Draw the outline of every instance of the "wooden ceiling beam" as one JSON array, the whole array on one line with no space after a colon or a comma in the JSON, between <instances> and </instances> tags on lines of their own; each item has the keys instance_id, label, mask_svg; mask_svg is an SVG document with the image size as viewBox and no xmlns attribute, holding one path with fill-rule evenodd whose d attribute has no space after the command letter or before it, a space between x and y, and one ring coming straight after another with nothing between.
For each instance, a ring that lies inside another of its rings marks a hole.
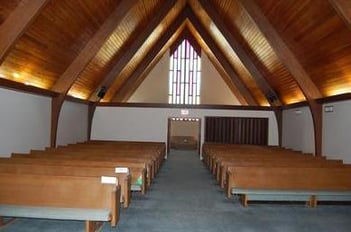
<instances>
[{"instance_id":1,"label":"wooden ceiling beam","mask_svg":"<svg viewBox=\"0 0 351 232\"><path fill-rule=\"evenodd\" d=\"M186 14L184 10L182 12L171 25L163 34L156 44L152 47L147 55L138 66L127 80L123 84L121 88L115 93L112 99L113 102L122 102L126 101L127 96L132 92L132 86L136 83L138 79L160 52L173 35L182 24L186 18Z\"/></svg>"},{"instance_id":2,"label":"wooden ceiling beam","mask_svg":"<svg viewBox=\"0 0 351 232\"><path fill-rule=\"evenodd\" d=\"M94 57L101 48L105 42L118 25L123 19L128 12L137 1L138 0L125 0L120 3L103 24L100 28L88 42L79 54L60 77L51 90L59 93L59 95L52 99L51 110L51 130L50 147L56 147L56 143L57 133L59 118L62 106L66 98L67 93L79 76L79 75Z\"/></svg>"},{"instance_id":3,"label":"wooden ceiling beam","mask_svg":"<svg viewBox=\"0 0 351 232\"><path fill-rule=\"evenodd\" d=\"M209 34L205 28L197 18L189 6L188 9L188 17L191 22L199 33L209 48L215 56L221 63L222 66L230 77L232 78L233 82L240 92L245 99L248 104L248 105L257 106L258 104L256 100L252 95L244 83L227 59L218 46L214 40Z\"/></svg>"},{"instance_id":4,"label":"wooden ceiling beam","mask_svg":"<svg viewBox=\"0 0 351 232\"><path fill-rule=\"evenodd\" d=\"M260 9L253 0L238 0L243 8L244 8L253 20L259 29L265 37L279 58L295 79L306 98L310 100L313 99L317 99L322 97L320 92L296 57L283 40Z\"/></svg>"},{"instance_id":5,"label":"wooden ceiling beam","mask_svg":"<svg viewBox=\"0 0 351 232\"><path fill-rule=\"evenodd\" d=\"M50 0L22 0L15 9L3 23L0 27L0 65L2 64L6 56L9 52L16 42L20 37L32 23L40 13L42 10Z\"/></svg>"},{"instance_id":6,"label":"wooden ceiling beam","mask_svg":"<svg viewBox=\"0 0 351 232\"><path fill-rule=\"evenodd\" d=\"M213 61L216 59L209 49L209 48L203 49L205 48L202 48L209 58L210 60L214 65L217 70L220 74L223 79L228 86L233 95L237 98L241 105L247 105L247 103L243 97L240 92L234 84L229 76L220 65L219 62ZM166 51L162 51L156 56L142 73L139 77L136 82L133 83L128 90L124 98L119 100L127 101L134 93L139 87L141 84L156 65L167 51L163 48L164 49L161 49ZM178 37L173 44L177 43L177 42L180 37ZM192 33L190 29L188 33ZM193 39L197 40L196 38ZM200 42L197 43L201 44ZM202 47L202 45L199 46Z\"/></svg>"},{"instance_id":7,"label":"wooden ceiling beam","mask_svg":"<svg viewBox=\"0 0 351 232\"><path fill-rule=\"evenodd\" d=\"M167 50L161 49L154 59L151 60L144 71L139 72L140 74L134 83L130 85L126 88L126 92L121 100L123 102L127 102L128 100L135 92L140 86L147 76L161 59L168 49Z\"/></svg>"},{"instance_id":8,"label":"wooden ceiling beam","mask_svg":"<svg viewBox=\"0 0 351 232\"><path fill-rule=\"evenodd\" d=\"M278 106L282 105L282 104L275 92L267 81L262 73L254 63L247 53L244 48L235 37L228 28L217 11L216 10L214 5L210 2L203 0L198 0L201 6L217 27L226 39L232 48L239 58L251 75L255 80L257 84L266 97L268 102L273 105ZM277 100L273 102L267 97L273 95L277 97Z\"/></svg>"},{"instance_id":9,"label":"wooden ceiling beam","mask_svg":"<svg viewBox=\"0 0 351 232\"><path fill-rule=\"evenodd\" d=\"M80 74L94 57L101 48L105 42L122 20L129 11L135 4L138 0L124 0L119 4L109 17L89 41L79 54L73 61L61 76L55 84L51 89L52 90L59 93L64 93L66 94L77 79Z\"/></svg>"},{"instance_id":10,"label":"wooden ceiling beam","mask_svg":"<svg viewBox=\"0 0 351 232\"><path fill-rule=\"evenodd\" d=\"M233 82L232 79L226 72L218 60L216 62L216 58L214 54L210 52L207 55L209 59L212 63L217 71L220 75L225 83L226 83L232 94L236 97L240 104L244 106L247 105L248 105L245 99L240 92Z\"/></svg>"},{"instance_id":11,"label":"wooden ceiling beam","mask_svg":"<svg viewBox=\"0 0 351 232\"><path fill-rule=\"evenodd\" d=\"M222 78L223 80L227 85L231 92L237 99L241 105L247 105L247 102L233 82L232 78L227 74L223 67L212 52L208 46L203 40L192 24L191 24L189 20L187 25L190 29L190 31L194 36L200 45L203 51L207 56L212 64L213 64L215 68Z\"/></svg>"},{"instance_id":12,"label":"wooden ceiling beam","mask_svg":"<svg viewBox=\"0 0 351 232\"><path fill-rule=\"evenodd\" d=\"M351 29L351 1L349 0L329 0L330 4L331 4L338 14L345 22L350 29Z\"/></svg>"},{"instance_id":13,"label":"wooden ceiling beam","mask_svg":"<svg viewBox=\"0 0 351 232\"><path fill-rule=\"evenodd\" d=\"M137 52L139 49L156 28L162 21L167 15L172 8L176 4L176 0L170 0L163 3L162 8L158 11L156 15L152 17L151 21L148 23L146 28L139 34L137 38L133 38L133 43L128 48L123 50L122 54L120 54L118 59L109 73L105 76L103 80L99 85L97 89L93 92L89 98L90 101L96 101L101 100L96 96L96 92L103 86L107 89L111 86L114 80L123 69L129 62Z\"/></svg>"},{"instance_id":14,"label":"wooden ceiling beam","mask_svg":"<svg viewBox=\"0 0 351 232\"><path fill-rule=\"evenodd\" d=\"M322 116L322 106L315 101L323 96L321 95L319 90L313 82L310 77L306 71L297 59L293 52L289 48L277 32L263 13L261 9L257 5L254 0L238 0L242 6L250 16L253 20L261 32L265 37L279 58L292 75L298 84L303 93L308 101L312 116L314 125L315 153L318 156L322 155L322 133L323 129Z\"/></svg>"}]
</instances>

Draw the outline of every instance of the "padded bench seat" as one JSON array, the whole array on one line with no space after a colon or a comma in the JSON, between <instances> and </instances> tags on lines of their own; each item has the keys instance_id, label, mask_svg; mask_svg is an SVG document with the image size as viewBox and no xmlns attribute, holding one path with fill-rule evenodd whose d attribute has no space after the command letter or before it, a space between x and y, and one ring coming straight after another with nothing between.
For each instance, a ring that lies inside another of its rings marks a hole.
<instances>
[{"instance_id":1,"label":"padded bench seat","mask_svg":"<svg viewBox=\"0 0 351 232\"><path fill-rule=\"evenodd\" d=\"M73 220L79 220L106 221L110 221L111 217L111 211L108 209L89 209L67 208L43 207L22 206L10 205L0 205L0 216L13 217L38 218L47 219Z\"/></svg>"},{"instance_id":2,"label":"padded bench seat","mask_svg":"<svg viewBox=\"0 0 351 232\"><path fill-rule=\"evenodd\" d=\"M351 201L351 191L340 191L336 192L330 191L320 191L315 194L317 202L318 201L339 201L343 202L347 201Z\"/></svg>"},{"instance_id":3,"label":"padded bench seat","mask_svg":"<svg viewBox=\"0 0 351 232\"><path fill-rule=\"evenodd\" d=\"M302 191L304 190L298 191L287 190L261 189L247 189L233 188L231 192L234 195L239 195L242 205L246 207L248 205L248 201L302 201L307 202L308 205L312 207L316 207L318 201L351 201L351 191L308 191L310 190Z\"/></svg>"}]
</instances>

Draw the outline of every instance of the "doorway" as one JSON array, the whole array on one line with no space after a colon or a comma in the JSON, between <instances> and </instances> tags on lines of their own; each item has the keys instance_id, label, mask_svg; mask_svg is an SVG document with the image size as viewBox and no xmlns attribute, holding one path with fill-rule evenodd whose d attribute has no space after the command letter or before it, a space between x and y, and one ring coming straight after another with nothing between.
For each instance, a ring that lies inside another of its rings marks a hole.
<instances>
[{"instance_id":1,"label":"doorway","mask_svg":"<svg viewBox=\"0 0 351 232\"><path fill-rule=\"evenodd\" d=\"M172 117L168 119L168 132L167 147L168 153L170 149L183 150L196 150L200 155L201 143L201 118L188 118L176 117Z\"/></svg>"}]
</instances>

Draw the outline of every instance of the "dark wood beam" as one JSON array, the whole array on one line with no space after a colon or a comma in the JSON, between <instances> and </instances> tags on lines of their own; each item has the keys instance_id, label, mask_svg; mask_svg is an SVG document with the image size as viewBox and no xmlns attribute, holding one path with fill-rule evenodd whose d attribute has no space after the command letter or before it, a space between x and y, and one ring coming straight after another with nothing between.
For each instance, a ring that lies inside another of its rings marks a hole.
<instances>
[{"instance_id":1,"label":"dark wood beam","mask_svg":"<svg viewBox=\"0 0 351 232\"><path fill-rule=\"evenodd\" d=\"M221 65L219 61L216 62L217 59L216 59L215 55L211 53L211 54L207 54L207 55L209 59L212 63L216 69L218 73L219 73L223 80L227 85L231 92L237 99L241 105L248 105L245 99L240 92L233 82L231 77L226 73L224 69ZM210 53L210 51L208 52Z\"/></svg>"},{"instance_id":2,"label":"dark wood beam","mask_svg":"<svg viewBox=\"0 0 351 232\"><path fill-rule=\"evenodd\" d=\"M248 105L248 104L245 99L240 92L233 82L232 78L228 75L221 64L221 62L217 59L208 46L203 40L193 25L188 20L187 26L189 27L190 31L194 36L200 45L203 51L207 56L216 69L218 73L219 73L223 80L227 85L231 92L237 99L241 105Z\"/></svg>"},{"instance_id":3,"label":"dark wood beam","mask_svg":"<svg viewBox=\"0 0 351 232\"><path fill-rule=\"evenodd\" d=\"M327 97L323 98L317 100L318 103L322 104L341 101L351 100L351 93L346 93L344 94L332 96Z\"/></svg>"},{"instance_id":4,"label":"dark wood beam","mask_svg":"<svg viewBox=\"0 0 351 232\"><path fill-rule=\"evenodd\" d=\"M279 145L281 148L282 144L282 133L283 129L282 131L283 123L283 109L282 111L281 107L276 107L274 110L275 115L277 123L278 131L278 139Z\"/></svg>"},{"instance_id":5,"label":"dark wood beam","mask_svg":"<svg viewBox=\"0 0 351 232\"><path fill-rule=\"evenodd\" d=\"M83 104L93 104L86 101L79 99L75 99L69 96L67 96L63 94L59 94L57 97L53 97L52 99L51 108L51 124L50 143L50 147L56 147L57 135L58 126L59 118L63 103L66 100L75 102ZM91 121L88 121L88 134L91 127ZM90 107L89 109L89 113L88 117L90 117ZM91 117L93 116L94 112L92 112L92 116Z\"/></svg>"},{"instance_id":6,"label":"dark wood beam","mask_svg":"<svg viewBox=\"0 0 351 232\"><path fill-rule=\"evenodd\" d=\"M59 118L62 106L65 100L67 94L69 90L81 73L101 48L105 42L118 25L123 19L128 12L137 1L135 0L125 0L120 3L86 45L79 54L69 66L61 76L52 88L52 91L58 92L60 95L52 99L51 129L51 147L56 147L56 141L58 125Z\"/></svg>"},{"instance_id":7,"label":"dark wood beam","mask_svg":"<svg viewBox=\"0 0 351 232\"><path fill-rule=\"evenodd\" d=\"M211 2L204 0L199 0L200 4L207 14L212 20L216 26L227 40L230 45L239 58L251 75L255 80L257 84L266 97L268 102L272 105L277 106L282 105L280 100L277 97L277 100L273 102L270 101L266 95L273 94L276 96L275 92L269 84L262 73L254 63L247 53L244 48L235 37L228 28L217 11L216 11L215 7Z\"/></svg>"},{"instance_id":8,"label":"dark wood beam","mask_svg":"<svg viewBox=\"0 0 351 232\"><path fill-rule=\"evenodd\" d=\"M239 76L220 49L214 40L209 34L206 29L197 18L189 6L187 9L188 13L188 17L191 22L199 33L202 38L208 46L209 48L219 61L221 62L222 66L228 74L232 79L235 85L243 96L248 104L251 105L258 105L257 101L256 100L252 95Z\"/></svg>"},{"instance_id":9,"label":"dark wood beam","mask_svg":"<svg viewBox=\"0 0 351 232\"><path fill-rule=\"evenodd\" d=\"M163 34L159 40L157 42L150 50L147 55L141 62L134 71L129 78L125 81L120 89L115 94L112 100L112 101L117 102L121 102L125 101L127 96L129 95L131 90L130 89L136 82L141 74L146 70L149 65L155 58L159 53L165 45L185 20L187 15L185 11L182 11L182 12L171 25Z\"/></svg>"},{"instance_id":10,"label":"dark wood beam","mask_svg":"<svg viewBox=\"0 0 351 232\"><path fill-rule=\"evenodd\" d=\"M345 22L347 26L351 29L351 1L349 0L329 0L330 4L331 4L338 14Z\"/></svg>"},{"instance_id":11,"label":"dark wood beam","mask_svg":"<svg viewBox=\"0 0 351 232\"><path fill-rule=\"evenodd\" d=\"M135 54L155 29L162 21L167 15L172 8L176 4L176 0L164 1L161 9L152 18L145 29L139 34L137 38L133 38L133 43L119 55L118 59L115 63L113 67L108 74L104 77L103 81L99 84L98 88L93 92L89 98L90 101L97 101L100 99L96 96L96 92L103 86L105 86L107 90L111 86L114 80L123 69L129 62Z\"/></svg>"},{"instance_id":12,"label":"dark wood beam","mask_svg":"<svg viewBox=\"0 0 351 232\"><path fill-rule=\"evenodd\" d=\"M163 55L168 51L163 48L151 61L149 59L150 63L147 66L145 70L142 71L137 79L133 84L126 88L126 93L124 96L122 101L124 102L128 101L128 100L140 86L147 76L161 59L163 56ZM171 40L170 38L169 40ZM165 46L167 46L166 44ZM163 50L165 51L162 51Z\"/></svg>"},{"instance_id":13,"label":"dark wood beam","mask_svg":"<svg viewBox=\"0 0 351 232\"><path fill-rule=\"evenodd\" d=\"M112 13L99 29L89 41L79 54L68 67L55 84L52 88L53 91L61 93L67 93L71 87L78 78L80 73L84 70L91 60L92 60L108 38L123 19L125 16L138 0L125 0L120 3Z\"/></svg>"},{"instance_id":14,"label":"dark wood beam","mask_svg":"<svg viewBox=\"0 0 351 232\"><path fill-rule=\"evenodd\" d=\"M247 103L228 75L223 69L222 67L217 67L220 66L219 62L216 63L216 59L212 53L211 52L209 48L205 48L201 47L206 45L199 42L200 46L204 51L214 65L217 70L220 74L223 79L230 89L233 95L237 98L241 105L247 105ZM156 58L152 60L152 61L139 77L136 82L133 83L128 90L124 98L124 101L127 101L134 93L145 79L147 76L167 51L163 48L164 51L162 51L158 54ZM176 43L177 43L180 38L179 36L175 41L174 41L172 46ZM196 38L193 39L197 40ZM189 33L191 33L190 30Z\"/></svg>"},{"instance_id":15,"label":"dark wood beam","mask_svg":"<svg viewBox=\"0 0 351 232\"><path fill-rule=\"evenodd\" d=\"M320 92L294 54L289 48L277 32L263 13L261 9L257 5L254 0L238 0L243 8L244 8L251 17L259 29L265 37L281 61L293 76L308 101L310 110L312 114L314 126L315 136L315 155L321 155L322 147L322 131L323 126L322 121L322 114L320 109L321 107L315 100L322 97Z\"/></svg>"},{"instance_id":16,"label":"dark wood beam","mask_svg":"<svg viewBox=\"0 0 351 232\"><path fill-rule=\"evenodd\" d=\"M88 141L91 140L92 123L93 121L94 116L96 108L98 102L94 102L90 103L88 107L89 107L88 110L88 130L87 135Z\"/></svg>"},{"instance_id":17,"label":"dark wood beam","mask_svg":"<svg viewBox=\"0 0 351 232\"><path fill-rule=\"evenodd\" d=\"M193 24L188 20L186 25L197 41L199 43L202 50L207 56L208 58L224 81L227 85L231 92L236 98L239 101L240 105L247 105L246 101L238 89L235 85L231 77L226 72L221 64L221 62L217 59L203 39L201 37L199 33L195 28Z\"/></svg>"},{"instance_id":18,"label":"dark wood beam","mask_svg":"<svg viewBox=\"0 0 351 232\"><path fill-rule=\"evenodd\" d=\"M281 107L283 109L281 110L293 109L303 107L307 107L309 106L308 101L302 101L304 102L299 102L286 105L285 105Z\"/></svg>"},{"instance_id":19,"label":"dark wood beam","mask_svg":"<svg viewBox=\"0 0 351 232\"><path fill-rule=\"evenodd\" d=\"M40 13L42 10L50 0L22 0L16 8L0 26L0 65L1 65L9 51L20 37L32 23Z\"/></svg>"},{"instance_id":20,"label":"dark wood beam","mask_svg":"<svg viewBox=\"0 0 351 232\"><path fill-rule=\"evenodd\" d=\"M314 125L314 133L315 139L314 137L315 143L315 154L316 156L320 156L322 155L323 137L323 106L316 101L314 100L310 100L309 103L309 107L311 111Z\"/></svg>"},{"instance_id":21,"label":"dark wood beam","mask_svg":"<svg viewBox=\"0 0 351 232\"><path fill-rule=\"evenodd\" d=\"M208 104L192 105L177 104L157 103L131 103L111 102L98 102L97 107L101 106L104 107L129 107L133 108L137 107L150 108L161 108L182 109L207 109L228 110L243 110L264 111L270 111L274 110L275 107L265 106L252 106L230 105L212 105Z\"/></svg>"},{"instance_id":22,"label":"dark wood beam","mask_svg":"<svg viewBox=\"0 0 351 232\"><path fill-rule=\"evenodd\" d=\"M17 91L21 91L26 93L40 95L50 97L54 97L58 96L58 93L48 90L44 89L29 85L26 85L22 83L2 78L0 78L0 87L3 87L7 89L12 89Z\"/></svg>"},{"instance_id":23,"label":"dark wood beam","mask_svg":"<svg viewBox=\"0 0 351 232\"><path fill-rule=\"evenodd\" d=\"M253 20L259 29L265 37L281 61L289 71L295 79L306 98L307 99L316 99L322 96L320 92L307 73L294 54L289 48L269 21L263 13L261 9L256 4L254 0L238 0Z\"/></svg>"},{"instance_id":24,"label":"dark wood beam","mask_svg":"<svg viewBox=\"0 0 351 232\"><path fill-rule=\"evenodd\" d=\"M61 94L56 97L54 97L52 98L51 109L51 124L50 143L50 147L54 148L55 147L56 147L57 134L59 118L60 112L66 95L62 94Z\"/></svg>"}]
</instances>

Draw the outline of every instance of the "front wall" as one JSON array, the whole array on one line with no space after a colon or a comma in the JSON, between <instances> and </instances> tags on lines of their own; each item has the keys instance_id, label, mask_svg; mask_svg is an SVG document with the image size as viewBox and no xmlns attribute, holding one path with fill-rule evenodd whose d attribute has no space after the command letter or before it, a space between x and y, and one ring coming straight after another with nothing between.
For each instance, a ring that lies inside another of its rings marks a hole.
<instances>
[{"instance_id":1,"label":"front wall","mask_svg":"<svg viewBox=\"0 0 351 232\"><path fill-rule=\"evenodd\" d=\"M159 108L138 108L116 107L97 107L93 121L91 139L109 140L144 141L158 141L167 142L167 135L168 117L181 117L181 109ZM202 122L201 129L201 142L203 142L204 136L204 116L221 116L244 117L265 117L269 119L269 134L268 145L278 145L278 133L276 120L273 112L269 111L256 111L234 110L221 110L199 109L189 109L189 113L188 117L196 118L200 118Z\"/></svg>"},{"instance_id":2,"label":"front wall","mask_svg":"<svg viewBox=\"0 0 351 232\"><path fill-rule=\"evenodd\" d=\"M169 83L169 52L166 52L160 61L145 79L144 81L127 102L140 103L140 102L147 103L168 103ZM237 98L233 94L226 84L209 59L204 53L202 53L201 60L202 64L201 79L201 95L200 100L201 104L209 104L232 105L241 105Z\"/></svg>"}]
</instances>

